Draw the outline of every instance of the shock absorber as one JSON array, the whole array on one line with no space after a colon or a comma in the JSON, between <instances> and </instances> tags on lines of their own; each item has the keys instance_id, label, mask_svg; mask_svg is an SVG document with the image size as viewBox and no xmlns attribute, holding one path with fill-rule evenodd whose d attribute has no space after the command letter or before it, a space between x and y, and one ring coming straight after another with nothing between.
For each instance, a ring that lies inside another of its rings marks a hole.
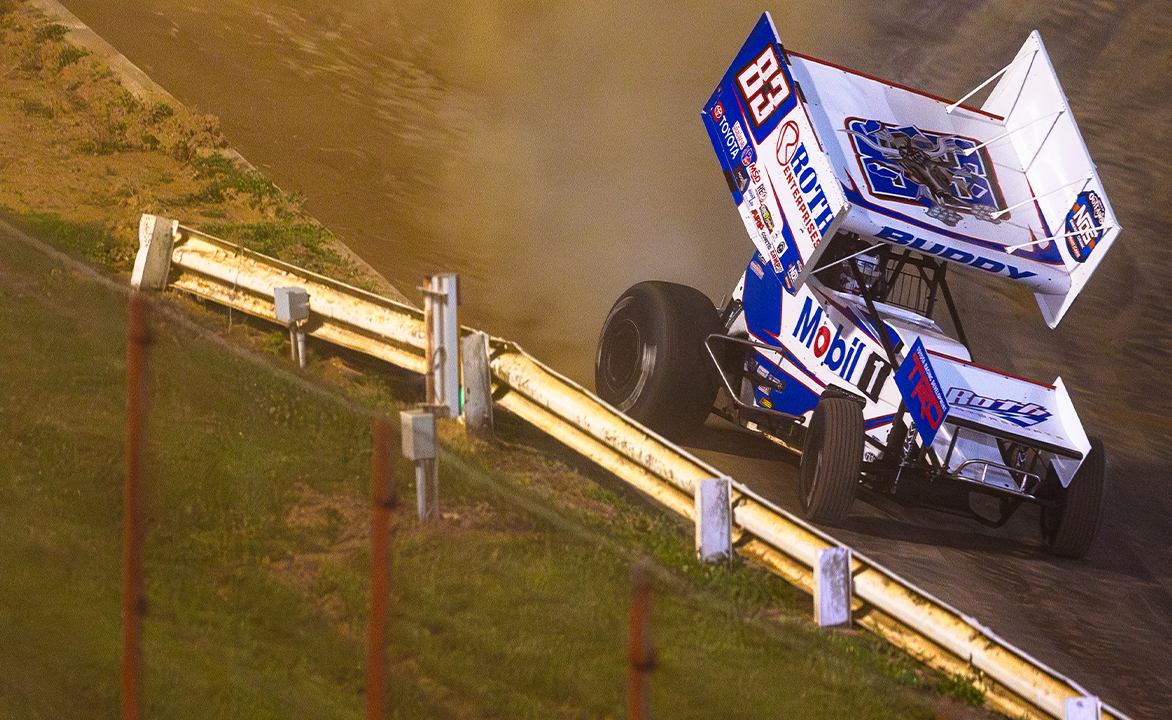
<instances>
[{"instance_id":1,"label":"shock absorber","mask_svg":"<svg viewBox=\"0 0 1172 720\"><path fill-rule=\"evenodd\" d=\"M891 495L896 493L903 470L908 465L907 461L915 442L916 433L914 427L909 428L904 420L905 406L902 401L894 417L891 430L888 437L886 457L892 477L888 491Z\"/></svg>"}]
</instances>

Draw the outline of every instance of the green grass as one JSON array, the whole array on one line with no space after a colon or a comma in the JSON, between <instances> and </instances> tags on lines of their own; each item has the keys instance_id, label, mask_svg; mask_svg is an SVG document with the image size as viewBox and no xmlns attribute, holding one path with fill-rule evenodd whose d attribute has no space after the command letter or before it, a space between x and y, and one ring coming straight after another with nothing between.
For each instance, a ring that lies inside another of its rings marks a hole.
<instances>
[{"instance_id":1,"label":"green grass","mask_svg":"<svg viewBox=\"0 0 1172 720\"><path fill-rule=\"evenodd\" d=\"M135 247L119 240L111 229L96 223L81 223L64 221L57 212L35 212L23 214L13 219L17 225L34 236L50 241L58 247L74 255L86 258L112 270L129 271L133 266Z\"/></svg>"},{"instance_id":2,"label":"green grass","mask_svg":"<svg viewBox=\"0 0 1172 720\"><path fill-rule=\"evenodd\" d=\"M0 0L0 31L6 32L1 54L14 71L7 74L9 109L19 114L17 124L34 126L23 153L37 163L11 177L3 189L2 210L26 229L119 273L130 269L137 246L136 230L141 212L166 215L308 269L366 287L378 286L345 255L346 251L329 232L305 214L301 195L284 192L265 174L242 165L223 150L227 145L216 119L164 101L140 99L121 86L110 67L69 42L67 27L39 16L32 8ZM63 182L57 160L69 154L68 181Z\"/></svg>"},{"instance_id":3,"label":"green grass","mask_svg":"<svg viewBox=\"0 0 1172 720\"><path fill-rule=\"evenodd\" d=\"M609 488L591 485L584 494L606 512L560 504L541 487L541 476L522 483L485 464L468 446L457 446L441 458L443 503L449 519L420 527L404 507L398 523L393 564L389 694L391 717L624 717L626 611L632 562L649 555L656 566L653 628L659 664L652 680L653 710L660 717L930 718L937 693L956 689L865 636L820 633L807 624L809 598L751 566L701 567L692 559L690 528ZM344 509L363 506L368 486L370 419L376 407L395 408L377 381L359 404L293 379L285 359L243 360L173 322L157 320L151 359L145 558L149 609L144 626L144 687L147 718L357 718L363 711L367 562L365 544L344 544L369 521ZM124 449L125 298L8 240L0 244L0 297L7 319L0 327L0 354L7 376L0 398L0 718L111 717L117 713L121 515ZM308 495L348 502L307 524L288 520ZM321 560L300 582L283 569L306 557ZM400 467L400 494L411 500L410 468Z\"/></svg>"},{"instance_id":4,"label":"green grass","mask_svg":"<svg viewBox=\"0 0 1172 720\"><path fill-rule=\"evenodd\" d=\"M219 154L193 158L192 165L197 177L208 182L203 189L186 199L191 204L215 204L222 203L227 199L224 191L234 191L249 197L254 205L260 205L268 201L273 203L282 199L281 191L273 182L260 172L251 169L238 167L232 159Z\"/></svg>"},{"instance_id":5,"label":"green grass","mask_svg":"<svg viewBox=\"0 0 1172 720\"><path fill-rule=\"evenodd\" d=\"M316 223L303 222L273 221L260 223L232 224L211 223L204 226L205 232L269 256L285 261L316 273L335 276L349 274L338 271L346 266L346 260L331 248L332 237L327 229Z\"/></svg>"}]
</instances>

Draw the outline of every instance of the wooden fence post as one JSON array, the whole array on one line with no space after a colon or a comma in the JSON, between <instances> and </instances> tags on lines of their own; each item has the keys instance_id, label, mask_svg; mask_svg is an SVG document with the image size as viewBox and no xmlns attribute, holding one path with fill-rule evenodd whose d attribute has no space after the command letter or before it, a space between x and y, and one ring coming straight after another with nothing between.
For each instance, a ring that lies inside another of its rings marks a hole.
<instances>
[{"instance_id":1,"label":"wooden fence post","mask_svg":"<svg viewBox=\"0 0 1172 720\"><path fill-rule=\"evenodd\" d=\"M147 397L147 382L146 365L150 340L148 307L146 301L135 292L129 296L128 311L127 426L126 469L124 492L123 577L121 616L123 631L121 665L121 690L120 699L122 720L138 720L140 713L141 624L145 601L142 578L142 547L143 535L141 502L144 419Z\"/></svg>"},{"instance_id":2,"label":"wooden fence post","mask_svg":"<svg viewBox=\"0 0 1172 720\"><path fill-rule=\"evenodd\" d=\"M368 680L367 685L367 720L382 720L386 679L386 648L389 589L389 570L388 565L390 516L397 503L397 493L391 469L393 465L390 453L392 428L388 418L380 415L372 422L372 493L370 611L367 657Z\"/></svg>"},{"instance_id":3,"label":"wooden fence post","mask_svg":"<svg viewBox=\"0 0 1172 720\"><path fill-rule=\"evenodd\" d=\"M655 666L655 655L651 640L650 625L650 568L646 561L641 561L635 564L633 572L633 587L629 613L628 657L629 661L628 686L628 720L647 720L649 716L649 688L648 678Z\"/></svg>"}]
</instances>

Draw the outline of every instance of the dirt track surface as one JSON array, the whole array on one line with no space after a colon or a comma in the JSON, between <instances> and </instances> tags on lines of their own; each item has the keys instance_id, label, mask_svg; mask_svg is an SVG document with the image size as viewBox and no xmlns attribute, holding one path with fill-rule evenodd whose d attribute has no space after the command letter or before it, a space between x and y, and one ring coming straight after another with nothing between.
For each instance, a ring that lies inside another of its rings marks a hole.
<instances>
[{"instance_id":1,"label":"dirt track surface","mask_svg":"<svg viewBox=\"0 0 1172 720\"><path fill-rule=\"evenodd\" d=\"M1048 557L1038 529L1038 512L1024 507L1006 527L991 531L978 523L923 510L909 510L875 498L857 501L844 527L823 529L981 623L1022 650L1085 686L1087 690L1134 718L1164 718L1172 704L1172 686L1167 677L1172 626L1170 569L1166 549L1172 539L1160 516L1127 517L1128 494L1117 486L1111 492L1111 507L1094 549L1084 561ZM713 428L693 449L703 458L734 475L786 509L798 515L796 457L760 441ZM1111 465L1110 478L1127 477L1121 462Z\"/></svg>"},{"instance_id":2,"label":"dirt track surface","mask_svg":"<svg viewBox=\"0 0 1172 720\"><path fill-rule=\"evenodd\" d=\"M674 11L618 5L565 8L454 1L438 9L407 3L290 0L187 2L176 0L66 0L64 4L181 100L218 116L229 142L284 186L306 192L308 210L408 293L425 273L456 269L465 280L465 322L511 338L565 373L590 385L596 333L613 299L634 282L654 278L690 283L717 299L730 290L751 252L712 155L697 113L762 9L771 9L783 41L792 49L946 97L958 97L1005 65L1032 29L1039 29L1124 231L1059 330L1047 330L1030 295L980 277L956 286L977 361L1043 381L1061 374L1090 433L1103 437L1108 451L1109 509L1099 541L1085 561L1058 561L1042 553L1031 514L996 532L929 514L859 504L840 537L953 604L1134 717L1156 719L1172 712L1172 529L1170 390L1165 360L1172 348L1172 325L1164 308L1170 284L1172 88L1172 6L1164 2L1010 2L889 2L879 9L794 3L772 8L746 3ZM709 458L789 506L794 475L785 458L755 459L752 445ZM707 441L728 449L727 437Z\"/></svg>"}]
</instances>

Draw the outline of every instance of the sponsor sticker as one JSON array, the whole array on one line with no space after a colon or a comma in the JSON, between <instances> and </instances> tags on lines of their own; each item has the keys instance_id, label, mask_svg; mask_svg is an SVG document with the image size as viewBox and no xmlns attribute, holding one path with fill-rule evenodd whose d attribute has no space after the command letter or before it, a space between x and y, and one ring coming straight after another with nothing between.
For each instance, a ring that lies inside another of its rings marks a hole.
<instances>
[{"instance_id":1,"label":"sponsor sticker","mask_svg":"<svg viewBox=\"0 0 1172 720\"><path fill-rule=\"evenodd\" d=\"M916 428L926 445L931 444L949 411L950 407L935 372L932 367L921 339L917 338L906 357L896 372L895 380Z\"/></svg>"},{"instance_id":2,"label":"sponsor sticker","mask_svg":"<svg viewBox=\"0 0 1172 720\"><path fill-rule=\"evenodd\" d=\"M783 205L782 210L795 232L803 232L809 240L811 247L817 248L834 219L834 212L820 183L818 173L812 163L810 154L802 140L802 132L796 120L788 120L782 127L778 135L776 154L789 194L785 199L785 204L792 208L792 216Z\"/></svg>"},{"instance_id":3,"label":"sponsor sticker","mask_svg":"<svg viewBox=\"0 0 1172 720\"><path fill-rule=\"evenodd\" d=\"M732 125L732 131L739 148L743 149L749 143L739 120Z\"/></svg>"},{"instance_id":4,"label":"sponsor sticker","mask_svg":"<svg viewBox=\"0 0 1172 720\"><path fill-rule=\"evenodd\" d=\"M1071 256L1079 263L1085 262L1103 235L1103 227L1106 214L1106 209L1100 197L1093 191L1087 191L1079 194L1065 221L1066 244Z\"/></svg>"},{"instance_id":5,"label":"sponsor sticker","mask_svg":"<svg viewBox=\"0 0 1172 720\"><path fill-rule=\"evenodd\" d=\"M953 407L966 409L1011 423L1023 428L1034 426L1051 418L1053 413L1036 403L1024 403L1008 399L1000 399L981 396L968 389L953 387L947 391L947 401Z\"/></svg>"},{"instance_id":6,"label":"sponsor sticker","mask_svg":"<svg viewBox=\"0 0 1172 720\"><path fill-rule=\"evenodd\" d=\"M875 236L880 239L915 250L926 255L932 255L948 261L965 265L1017 281L1021 281L1037 276L1034 272L1020 269L1013 265L986 257L976 252L968 252L957 247L950 246L936 240L932 242L904 231L884 226Z\"/></svg>"},{"instance_id":7,"label":"sponsor sticker","mask_svg":"<svg viewBox=\"0 0 1172 720\"><path fill-rule=\"evenodd\" d=\"M768 207L763 204L761 206L761 215L764 222L765 226L770 233L772 233L775 227L773 219Z\"/></svg>"},{"instance_id":8,"label":"sponsor sticker","mask_svg":"<svg viewBox=\"0 0 1172 720\"><path fill-rule=\"evenodd\" d=\"M749 187L749 179L747 174L742 166L738 164L733 166L731 173L733 177L736 188L742 193Z\"/></svg>"},{"instance_id":9,"label":"sponsor sticker","mask_svg":"<svg viewBox=\"0 0 1172 720\"><path fill-rule=\"evenodd\" d=\"M956 226L965 215L994 224L1011 216L994 214L1005 209L1005 203L990 159L984 148L972 153L978 146L977 140L950 134L929 132L912 125L899 126L875 120L847 118L846 127L870 192L876 198L923 205L927 215L951 227Z\"/></svg>"}]
</instances>

